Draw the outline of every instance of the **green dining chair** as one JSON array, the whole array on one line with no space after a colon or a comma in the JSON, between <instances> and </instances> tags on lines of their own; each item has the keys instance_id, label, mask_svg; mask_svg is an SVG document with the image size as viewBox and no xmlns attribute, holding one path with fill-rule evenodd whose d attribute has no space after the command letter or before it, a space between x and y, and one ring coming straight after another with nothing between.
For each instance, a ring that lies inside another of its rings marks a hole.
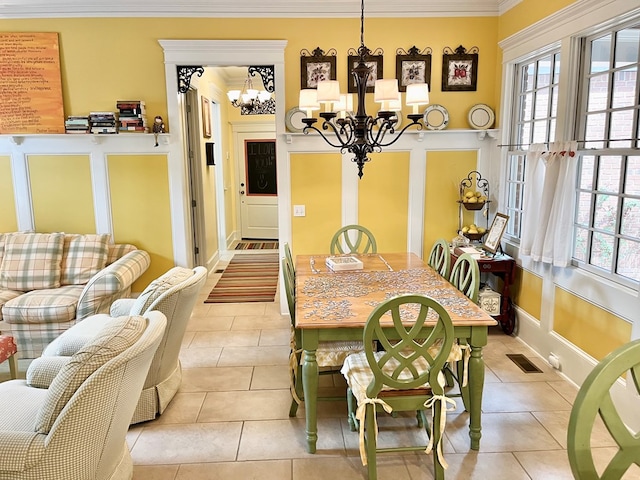
<instances>
[{"instance_id":1,"label":"green dining chair","mask_svg":"<svg viewBox=\"0 0 640 480\"><path fill-rule=\"evenodd\" d=\"M589 374L580 388L571 410L567 433L567 450L569 461L574 478L580 480L621 479L632 465L640 466L640 437L626 426L612 399L611 388L620 378L626 376L626 381L632 385L635 390L635 398L636 404L640 391L640 339L628 343L618 348L606 356ZM591 445L591 438L595 420L598 416L602 419L608 432L617 445L618 449L600 475L595 467Z\"/></svg>"},{"instance_id":2,"label":"green dining chair","mask_svg":"<svg viewBox=\"0 0 640 480\"><path fill-rule=\"evenodd\" d=\"M429 258L427 263L442 276L447 279L449 278L450 265L451 259L449 246L447 241L443 239L439 239L434 243L430 252Z\"/></svg>"},{"instance_id":3,"label":"green dining chair","mask_svg":"<svg viewBox=\"0 0 640 480\"><path fill-rule=\"evenodd\" d=\"M292 254L290 247L288 243L285 243L283 247L284 249L285 254L285 258L289 264L291 268L291 269L295 274L295 267Z\"/></svg>"},{"instance_id":4,"label":"green dining chair","mask_svg":"<svg viewBox=\"0 0 640 480\"><path fill-rule=\"evenodd\" d=\"M354 225L347 225L339 229L334 235L330 244L330 251L332 255L350 253L377 253L377 246L375 238L371 232L366 228L362 226L353 224Z\"/></svg>"},{"instance_id":5,"label":"green dining chair","mask_svg":"<svg viewBox=\"0 0 640 480\"><path fill-rule=\"evenodd\" d=\"M468 411L469 399L468 374L468 361L470 357L470 353L469 348L464 339L460 339L454 344L451 357L458 359L452 362L448 362L445 366L444 372L447 379L447 386L451 387L458 383L459 394L448 393L452 397L461 397L466 410ZM467 253L459 256L451 270L449 281L453 285L472 301L477 304L478 299L480 279L480 272L477 260Z\"/></svg>"},{"instance_id":6,"label":"green dining chair","mask_svg":"<svg viewBox=\"0 0 640 480\"><path fill-rule=\"evenodd\" d=\"M298 407L303 399L301 357L303 353L299 347L301 343L301 331L295 327L295 311L296 307L295 292L295 273L293 269L293 265L289 263L285 256L282 260L284 287L291 319L290 360L289 364L290 380L290 387L292 398L289 415L291 417L296 416ZM321 375L331 375L339 373L346 357L351 354L363 351L362 341L344 340L335 341L320 341L316 353L316 359ZM344 396L320 396L317 400L344 400Z\"/></svg>"},{"instance_id":7,"label":"green dining chair","mask_svg":"<svg viewBox=\"0 0 640 480\"><path fill-rule=\"evenodd\" d=\"M447 405L456 403L444 395L445 380L441 372L447 359L454 340L453 324L447 311L434 299L421 295L402 295L385 301L373 309L364 328L363 338L364 352L348 356L342 370L348 385L347 398L350 427L352 431L359 430L361 460L368 468L368 479L373 480L377 478L376 454L413 451L433 452L435 480L443 480L446 464L442 450L442 439L446 421ZM391 448L377 448L378 431L376 415L383 410L392 415L396 412L418 412L419 425L425 425L427 445L414 445ZM437 318L434 326L425 332L423 326ZM377 341L384 348L378 352L371 346ZM431 422L427 421L425 412L428 408L432 410Z\"/></svg>"}]
</instances>

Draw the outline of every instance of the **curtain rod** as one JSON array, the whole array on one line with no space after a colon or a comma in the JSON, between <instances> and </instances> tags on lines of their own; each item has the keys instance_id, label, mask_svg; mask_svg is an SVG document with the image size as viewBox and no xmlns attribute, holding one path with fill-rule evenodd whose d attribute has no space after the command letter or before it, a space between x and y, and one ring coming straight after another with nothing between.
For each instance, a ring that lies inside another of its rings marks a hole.
<instances>
[{"instance_id":1,"label":"curtain rod","mask_svg":"<svg viewBox=\"0 0 640 480\"><path fill-rule=\"evenodd\" d=\"M640 138L627 138L625 139L611 139L589 140L576 140L577 143L584 143L605 142L611 142L634 141L640 141ZM532 143L525 143L523 144L500 144L496 147L521 147L533 145ZM538 144L548 145L554 142L550 142L534 142ZM627 147L630 148L638 148L636 147Z\"/></svg>"}]
</instances>

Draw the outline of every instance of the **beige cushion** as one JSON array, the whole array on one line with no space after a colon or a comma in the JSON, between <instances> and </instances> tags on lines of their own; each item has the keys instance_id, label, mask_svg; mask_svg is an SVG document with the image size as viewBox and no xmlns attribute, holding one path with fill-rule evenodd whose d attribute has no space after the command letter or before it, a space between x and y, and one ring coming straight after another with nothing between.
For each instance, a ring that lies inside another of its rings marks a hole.
<instances>
[{"instance_id":1,"label":"beige cushion","mask_svg":"<svg viewBox=\"0 0 640 480\"><path fill-rule=\"evenodd\" d=\"M193 270L181 267L174 267L158 278L151 282L148 286L137 298L129 313L131 315L140 315L146 312L149 307L163 294L175 286L190 278L193 274Z\"/></svg>"},{"instance_id":2,"label":"beige cushion","mask_svg":"<svg viewBox=\"0 0 640 480\"><path fill-rule=\"evenodd\" d=\"M5 236L5 242L4 253L0 267L0 288L23 291L27 291L39 289L56 288L60 286L61 267L64 239L64 234L60 233L45 234L37 233L12 233Z\"/></svg>"},{"instance_id":3,"label":"beige cushion","mask_svg":"<svg viewBox=\"0 0 640 480\"><path fill-rule=\"evenodd\" d=\"M26 384L35 388L49 388L53 380L60 371L62 367L68 363L72 357L70 356L48 356L46 357L40 357L33 360L28 367L26 374Z\"/></svg>"},{"instance_id":4,"label":"beige cushion","mask_svg":"<svg viewBox=\"0 0 640 480\"><path fill-rule=\"evenodd\" d=\"M107 234L86 234L84 235L72 234L65 235L62 261L61 266L61 285L85 285L92 277L106 266L108 251L108 244L110 236Z\"/></svg>"},{"instance_id":5,"label":"beige cushion","mask_svg":"<svg viewBox=\"0 0 640 480\"><path fill-rule=\"evenodd\" d=\"M103 328L100 333L76 353L71 358L61 369L52 382L47 392L47 397L37 416L35 428L40 433L47 434L61 411L76 391L89 376L106 363L116 357L134 344L145 330L147 321L143 318L138 316L119 317L110 321L108 325Z\"/></svg>"}]
</instances>

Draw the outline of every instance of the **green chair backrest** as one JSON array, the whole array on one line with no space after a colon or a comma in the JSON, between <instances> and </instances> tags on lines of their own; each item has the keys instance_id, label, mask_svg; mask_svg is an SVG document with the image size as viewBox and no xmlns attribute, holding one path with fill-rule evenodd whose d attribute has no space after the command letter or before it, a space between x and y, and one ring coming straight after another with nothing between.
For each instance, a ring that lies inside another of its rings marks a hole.
<instances>
[{"instance_id":1,"label":"green chair backrest","mask_svg":"<svg viewBox=\"0 0 640 480\"><path fill-rule=\"evenodd\" d=\"M629 372L626 378L634 386L636 396L640 390L640 338L622 346L607 355L589 374L580 388L572 408L567 433L567 451L573 475L576 480L620 479L634 463L640 467L640 437L629 430L623 422L613 402L610 390L622 375ZM599 476L595 466L591 446L591 435L597 415L601 417L609 433L617 445L619 449Z\"/></svg>"},{"instance_id":2,"label":"green chair backrest","mask_svg":"<svg viewBox=\"0 0 640 480\"><path fill-rule=\"evenodd\" d=\"M374 377L367 390L367 397L374 399L385 385L395 389L413 389L429 383L434 394L442 395L444 386L438 380L438 376L445 364L452 347L454 336L453 326L449 314L435 299L422 295L402 295L388 300L378 305L371 313L364 328L363 338L366 357ZM412 363L425 359L430 367L425 371L419 372ZM431 322L436 318L437 322L427 336L421 329L426 321ZM390 375L382 369L387 364L393 366L393 373ZM376 339L384 353L376 353L380 348L374 347ZM429 348L435 344L436 353L434 358ZM388 324L390 320L394 321L391 329ZM403 319L407 325L403 325Z\"/></svg>"},{"instance_id":3,"label":"green chair backrest","mask_svg":"<svg viewBox=\"0 0 640 480\"><path fill-rule=\"evenodd\" d=\"M295 318L295 275L293 269L290 265L286 258L282 258L282 263L283 275L285 292L288 306L292 323L294 326Z\"/></svg>"},{"instance_id":4,"label":"green chair backrest","mask_svg":"<svg viewBox=\"0 0 640 480\"><path fill-rule=\"evenodd\" d=\"M428 264L442 276L447 279L449 278L450 265L451 259L449 246L446 240L440 239L433 244L429 257Z\"/></svg>"},{"instance_id":5,"label":"green chair backrest","mask_svg":"<svg viewBox=\"0 0 640 480\"><path fill-rule=\"evenodd\" d=\"M295 272L295 265L293 260L292 253L290 247L288 243L285 243L284 246L285 258L289 264L291 269L291 270Z\"/></svg>"},{"instance_id":6,"label":"green chair backrest","mask_svg":"<svg viewBox=\"0 0 640 480\"><path fill-rule=\"evenodd\" d=\"M450 283L452 284L462 292L475 303L477 303L478 299L480 280L480 273L477 260L467 253L466 253L459 256L452 269L451 268Z\"/></svg>"},{"instance_id":7,"label":"green chair backrest","mask_svg":"<svg viewBox=\"0 0 640 480\"><path fill-rule=\"evenodd\" d=\"M373 234L366 228L362 226L353 224L345 226L339 229L332 238L330 246L331 255L349 253L377 253L377 245Z\"/></svg>"}]
</instances>

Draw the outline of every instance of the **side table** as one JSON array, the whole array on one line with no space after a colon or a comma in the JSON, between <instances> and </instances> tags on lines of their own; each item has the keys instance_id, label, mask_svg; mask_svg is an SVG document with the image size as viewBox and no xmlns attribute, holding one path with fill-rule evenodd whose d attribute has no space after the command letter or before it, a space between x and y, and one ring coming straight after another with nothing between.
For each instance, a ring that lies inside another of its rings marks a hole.
<instances>
[{"instance_id":1,"label":"side table","mask_svg":"<svg viewBox=\"0 0 640 480\"><path fill-rule=\"evenodd\" d=\"M13 337L9 335L0 335L0 363L4 362L5 360L9 360L10 374L12 379L17 379L17 358L15 354L17 353L17 347Z\"/></svg>"},{"instance_id":2,"label":"side table","mask_svg":"<svg viewBox=\"0 0 640 480\"><path fill-rule=\"evenodd\" d=\"M500 314L493 316L498 320L503 331L509 335L514 331L516 319L515 310L510 295L510 288L515 277L515 268L516 264L513 258L505 254L494 254L496 255L477 259L481 273L488 273L501 277L503 284L501 295ZM453 248L451 254L451 264L453 265L459 256Z\"/></svg>"}]
</instances>

